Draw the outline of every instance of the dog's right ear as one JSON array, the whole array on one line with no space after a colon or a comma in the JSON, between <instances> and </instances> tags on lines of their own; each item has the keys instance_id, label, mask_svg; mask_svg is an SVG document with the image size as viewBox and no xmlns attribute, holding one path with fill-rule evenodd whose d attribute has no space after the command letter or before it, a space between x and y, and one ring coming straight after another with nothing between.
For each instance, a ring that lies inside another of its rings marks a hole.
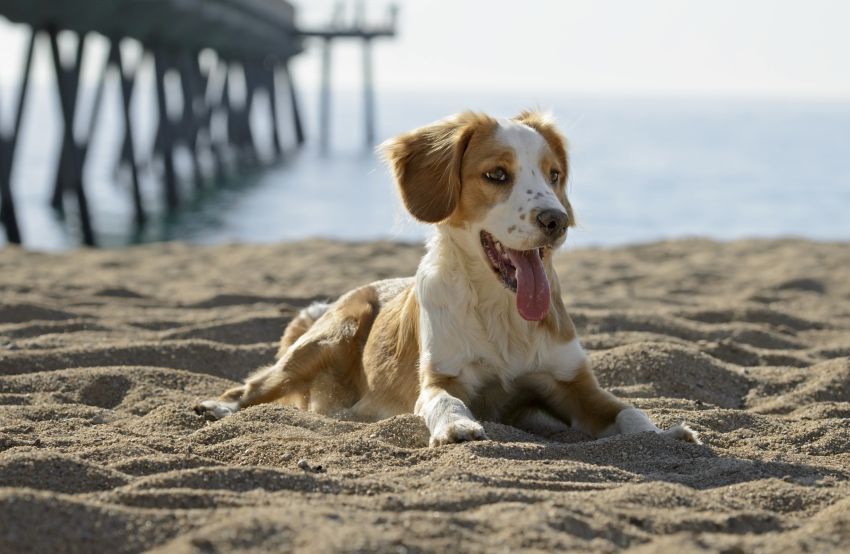
<instances>
[{"instance_id":1,"label":"dog's right ear","mask_svg":"<svg viewBox=\"0 0 850 554\"><path fill-rule=\"evenodd\" d=\"M466 112L400 135L383 143L378 149L392 169L406 209L418 220L429 223L437 223L449 217L458 205L461 189L462 159L477 122L482 117L470 112Z\"/></svg>"}]
</instances>

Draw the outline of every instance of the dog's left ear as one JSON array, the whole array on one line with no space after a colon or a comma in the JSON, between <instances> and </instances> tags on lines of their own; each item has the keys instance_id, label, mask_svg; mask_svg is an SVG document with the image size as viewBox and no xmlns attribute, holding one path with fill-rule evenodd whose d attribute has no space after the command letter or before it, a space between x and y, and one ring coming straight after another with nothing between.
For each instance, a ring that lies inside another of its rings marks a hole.
<instances>
[{"instance_id":1,"label":"dog's left ear","mask_svg":"<svg viewBox=\"0 0 850 554\"><path fill-rule=\"evenodd\" d=\"M468 111L409 132L389 140L380 146L379 150L392 169L405 206L417 220L429 223L437 223L446 219L453 213L460 199L462 183L461 176L463 155L476 126L483 116Z\"/></svg>"},{"instance_id":2,"label":"dog's left ear","mask_svg":"<svg viewBox=\"0 0 850 554\"><path fill-rule=\"evenodd\" d=\"M568 178L570 169L567 140L557 127L553 116L536 110L525 110L512 119L530 127L542 135L554 154L560 161L563 168L562 182L565 184ZM564 188L560 188L557 194L568 212L569 226L575 226L576 220L572 207L566 196Z\"/></svg>"}]
</instances>

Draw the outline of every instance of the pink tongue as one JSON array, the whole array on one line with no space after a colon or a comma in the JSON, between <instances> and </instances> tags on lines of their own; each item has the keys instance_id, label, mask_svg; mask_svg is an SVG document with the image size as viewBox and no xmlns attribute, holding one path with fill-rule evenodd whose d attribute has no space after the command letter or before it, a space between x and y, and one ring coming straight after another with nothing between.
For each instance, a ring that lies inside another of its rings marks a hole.
<instances>
[{"instance_id":1,"label":"pink tongue","mask_svg":"<svg viewBox=\"0 0 850 554\"><path fill-rule=\"evenodd\" d=\"M530 321L540 321L548 314L550 299L550 290L548 280L540 257L537 250L526 251L522 252L507 248L508 255L516 268L517 286L517 309L523 318Z\"/></svg>"}]
</instances>

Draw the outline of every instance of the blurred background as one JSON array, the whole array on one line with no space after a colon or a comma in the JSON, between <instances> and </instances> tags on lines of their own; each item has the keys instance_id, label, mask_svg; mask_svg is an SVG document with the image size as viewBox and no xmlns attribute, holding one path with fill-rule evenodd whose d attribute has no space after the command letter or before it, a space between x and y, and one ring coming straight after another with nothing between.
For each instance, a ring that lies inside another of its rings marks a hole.
<instances>
[{"instance_id":1,"label":"blurred background","mask_svg":"<svg viewBox=\"0 0 850 554\"><path fill-rule=\"evenodd\" d=\"M168 1L123 0L109 3L64 1L64 5L97 15L125 2L153 21L146 31L156 47L194 32L188 74L172 55L162 89L181 102L167 102L172 138L157 138L160 118L155 58L134 29L122 31L130 17L119 11L101 32L121 37L124 64L138 68L129 106L144 226L138 221L131 173L127 163L121 86L114 71L99 87L101 67L110 59L110 41L94 32L80 61L73 142L86 146L60 162L64 133L62 105L47 26L35 39L27 94L8 178L23 246L34 250L64 250L83 243L73 164L80 166L95 243L107 247L172 239L203 243L270 242L311 237L420 240L428 231L404 215L389 174L374 152L374 145L395 134L468 108L510 117L527 106L552 111L570 140L572 165L570 193L581 224L568 241L572 245L613 245L689 236L718 238L797 236L828 240L850 239L850 4L839 0L784 1L580 0L416 0L345 2L311 0L286 3L278 0L171 2L187 12L172 16L162 10ZM32 26L24 24L20 0L0 4L0 121L6 152L14 132L18 98ZM244 8L281 11L280 23L265 41L246 46L253 34L235 31L235 42L245 42L246 53L229 54L231 37L206 47L206 34L190 11L220 4L238 14ZM55 20L58 58L72 69L80 33L65 33ZM364 44L370 45L374 117L369 118L368 90L364 91ZM260 83L245 115L222 107L221 90L228 87L230 101L242 107L253 84ZM179 208L168 203L165 156L173 159ZM62 208L51 207L61 166L66 169ZM304 144L299 147L295 111L303 125ZM323 98L321 77L326 68L330 86ZM48 0L38 0L32 9L51 10ZM293 46L277 48L277 31ZM181 127L189 110L198 117ZM236 71L244 54L245 73ZM0 245L10 237L0 230Z\"/></svg>"}]
</instances>

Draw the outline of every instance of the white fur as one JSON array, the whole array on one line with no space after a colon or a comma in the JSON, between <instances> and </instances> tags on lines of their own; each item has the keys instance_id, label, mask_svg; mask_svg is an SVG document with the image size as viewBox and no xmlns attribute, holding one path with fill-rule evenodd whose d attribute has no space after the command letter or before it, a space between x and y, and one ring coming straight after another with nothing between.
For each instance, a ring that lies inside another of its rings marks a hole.
<instances>
[{"instance_id":1,"label":"white fur","mask_svg":"<svg viewBox=\"0 0 850 554\"><path fill-rule=\"evenodd\" d=\"M552 349L552 357L554 360L554 364L551 370L557 379L564 381L570 381L575 378L577 372L587 361L587 356L577 336L567 343L559 344Z\"/></svg>"},{"instance_id":2,"label":"white fur","mask_svg":"<svg viewBox=\"0 0 850 554\"><path fill-rule=\"evenodd\" d=\"M497 134L498 139L512 147L518 162L512 190L508 199L491 209L475 231L476 235L481 228L485 229L506 246L519 250L527 250L539 246L544 238L536 222L536 214L547 209L565 210L549 181L549 174L543 174L539 164L544 149L548 148L546 141L538 132L523 124L507 119L500 119ZM565 239L564 235L558 242L558 247ZM525 215L524 219L520 218L521 213Z\"/></svg>"},{"instance_id":3,"label":"white fur","mask_svg":"<svg viewBox=\"0 0 850 554\"><path fill-rule=\"evenodd\" d=\"M654 425L647 415L642 411L636 408L626 408L618 413L615 420L615 424L620 434L628 434L651 431L654 432L660 432L660 429Z\"/></svg>"},{"instance_id":4,"label":"white fur","mask_svg":"<svg viewBox=\"0 0 850 554\"><path fill-rule=\"evenodd\" d=\"M420 407L418 402L415 412L424 418L431 435L430 445L435 446L450 443L472 440L478 440L486 438L483 428L475 419L469 409L458 399L443 391L428 400Z\"/></svg>"},{"instance_id":5,"label":"white fur","mask_svg":"<svg viewBox=\"0 0 850 554\"><path fill-rule=\"evenodd\" d=\"M224 402L216 400L205 400L198 405L195 409L196 412L203 415L206 419L218 420L233 414L239 409L239 402Z\"/></svg>"},{"instance_id":6,"label":"white fur","mask_svg":"<svg viewBox=\"0 0 850 554\"><path fill-rule=\"evenodd\" d=\"M323 315L327 312L331 305L329 303L321 302L314 302L300 312L313 320L317 320Z\"/></svg>"},{"instance_id":7,"label":"white fur","mask_svg":"<svg viewBox=\"0 0 850 554\"><path fill-rule=\"evenodd\" d=\"M697 444L702 444L698 434L684 423L681 423L661 432L661 434L670 438L683 441L690 442Z\"/></svg>"},{"instance_id":8,"label":"white fur","mask_svg":"<svg viewBox=\"0 0 850 554\"><path fill-rule=\"evenodd\" d=\"M662 430L655 425L644 412L636 408L627 408L619 412L615 420L615 424L605 431L601 436L609 436L617 434L629 434L645 432L654 432L673 439L698 444L702 444L697 433L683 423L674 426L666 430Z\"/></svg>"},{"instance_id":9,"label":"white fur","mask_svg":"<svg viewBox=\"0 0 850 554\"><path fill-rule=\"evenodd\" d=\"M539 323L526 321L520 316L516 307L516 296L495 279L490 268L483 263L472 263L466 259L480 254L481 246L479 240L470 240L465 231L439 225L436 236L430 241L416 276L416 294L421 306L420 315L421 367L427 367L438 373L458 378L473 391L489 380L499 379L506 385L524 373L550 371L563 378L578 368L579 344L560 343L548 333L541 332Z\"/></svg>"}]
</instances>

